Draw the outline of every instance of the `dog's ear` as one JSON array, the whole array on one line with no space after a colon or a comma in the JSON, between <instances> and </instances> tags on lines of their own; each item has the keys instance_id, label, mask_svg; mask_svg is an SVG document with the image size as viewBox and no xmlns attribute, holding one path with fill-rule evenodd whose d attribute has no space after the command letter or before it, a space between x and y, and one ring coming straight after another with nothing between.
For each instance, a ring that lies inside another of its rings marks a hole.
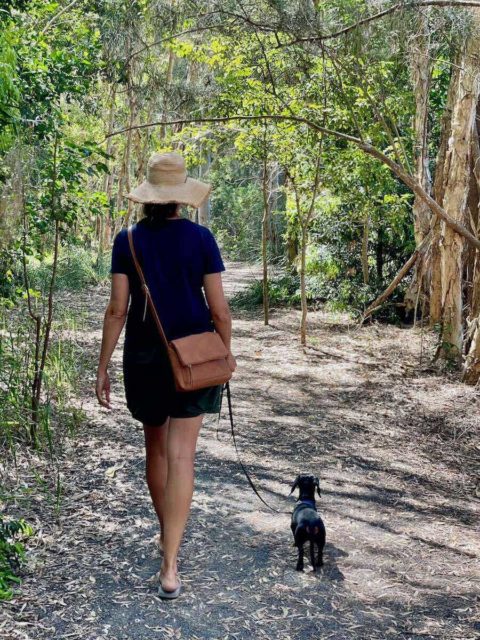
<instances>
[{"instance_id":1,"label":"dog's ear","mask_svg":"<svg viewBox=\"0 0 480 640\"><path fill-rule=\"evenodd\" d=\"M315 477L315 487L317 488L317 492L319 496L320 498L321 496L321 495L319 483L319 478L317 477Z\"/></svg>"},{"instance_id":2,"label":"dog's ear","mask_svg":"<svg viewBox=\"0 0 480 640\"><path fill-rule=\"evenodd\" d=\"M289 495L293 494L292 493L298 485L299 477L298 475L294 482L291 488Z\"/></svg>"}]
</instances>

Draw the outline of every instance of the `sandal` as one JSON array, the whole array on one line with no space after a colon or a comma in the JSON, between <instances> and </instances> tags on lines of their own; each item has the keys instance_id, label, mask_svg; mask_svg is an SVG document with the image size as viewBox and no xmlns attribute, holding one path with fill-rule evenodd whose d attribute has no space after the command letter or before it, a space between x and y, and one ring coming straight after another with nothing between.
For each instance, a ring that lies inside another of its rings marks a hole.
<instances>
[{"instance_id":1,"label":"sandal","mask_svg":"<svg viewBox=\"0 0 480 640\"><path fill-rule=\"evenodd\" d=\"M177 598L180 594L181 593L182 585L180 578L178 578L179 582L179 585L175 590L171 591L167 591L163 588L161 580L159 577L159 581L158 594L161 598L166 599L173 599Z\"/></svg>"}]
</instances>

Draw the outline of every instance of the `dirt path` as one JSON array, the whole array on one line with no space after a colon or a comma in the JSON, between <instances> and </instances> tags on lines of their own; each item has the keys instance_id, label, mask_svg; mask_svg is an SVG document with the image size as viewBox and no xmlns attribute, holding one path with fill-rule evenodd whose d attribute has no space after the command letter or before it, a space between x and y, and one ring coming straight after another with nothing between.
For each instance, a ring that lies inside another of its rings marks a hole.
<instances>
[{"instance_id":1,"label":"dirt path","mask_svg":"<svg viewBox=\"0 0 480 640\"><path fill-rule=\"evenodd\" d=\"M108 290L100 288L76 299L86 321L81 346L91 356L92 375L79 394L89 420L59 459L65 493L60 525L47 524L28 553L30 558L21 594L5 607L0 626L0 638L83 640L244 639L277 638L281 640L427 638L465 640L479 637L480 623L475 611L479 571L478 506L470 475L463 471L452 442L478 426L479 392L418 367L421 337L420 331L373 325L357 330L342 317L316 312L309 315L311 345L304 351L298 344L299 311L275 310L267 327L258 314L235 313L233 347L239 366L232 387L237 438L243 459L266 500L277 509L293 509L293 497L286 498L298 472L311 472L320 476L323 496L319 506L327 527L326 565L321 573L297 573L288 515L271 513L254 495L237 462L227 420L225 398L217 440L216 417L206 415L198 446L196 484L191 514L178 562L185 592L174 603L159 600L152 578L160 565L152 540L157 528L144 477L143 430L125 409L121 376L121 344L117 348L112 365L114 414L97 406L92 391L102 321ZM257 268L227 262L226 289L230 295L258 274ZM432 345L423 338L424 353L431 353ZM34 508L43 515L44 504Z\"/></svg>"}]
</instances>

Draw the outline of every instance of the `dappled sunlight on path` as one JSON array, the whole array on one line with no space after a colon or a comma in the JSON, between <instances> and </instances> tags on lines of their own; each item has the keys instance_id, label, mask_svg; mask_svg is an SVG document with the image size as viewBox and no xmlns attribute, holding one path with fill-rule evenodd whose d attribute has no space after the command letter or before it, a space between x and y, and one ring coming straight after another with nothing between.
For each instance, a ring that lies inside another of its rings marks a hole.
<instances>
[{"instance_id":1,"label":"dappled sunlight on path","mask_svg":"<svg viewBox=\"0 0 480 640\"><path fill-rule=\"evenodd\" d=\"M469 475L445 456L440 443L426 427L435 417L447 423L456 419L458 405L478 414L478 393L453 381L418 370L419 331L375 324L358 330L346 317L317 312L309 314L310 342L304 350L298 342L300 310L273 310L270 326L264 326L261 312L235 312L232 351L237 355L238 369L231 383L237 440L243 460L264 498L278 511L293 509L290 487L298 472L318 474L323 494L318 505L328 529L324 571L313 574L307 562L305 573L297 573L288 513L271 513L255 496L238 464L230 433L225 396L218 433L216 416L206 415L199 439L192 510L179 557L179 570L185 589L178 601L164 602L157 597L153 578L160 565L152 539L158 530L144 478L144 448L142 426L131 419L124 402L121 375L121 344L117 347L112 364L114 413L99 407L93 395L93 380L107 291L106 287L78 295L76 302L86 314L86 330L79 338L91 355L92 375L78 395L88 419L60 462L66 496L60 527L51 524L33 553L37 567L25 576L23 594L17 598L17 619L25 624L15 638L113 639L117 640L259 638L299 639L474 638L474 595L478 590L478 505ZM225 289L229 297L260 275L260 267L226 262Z\"/></svg>"}]
</instances>

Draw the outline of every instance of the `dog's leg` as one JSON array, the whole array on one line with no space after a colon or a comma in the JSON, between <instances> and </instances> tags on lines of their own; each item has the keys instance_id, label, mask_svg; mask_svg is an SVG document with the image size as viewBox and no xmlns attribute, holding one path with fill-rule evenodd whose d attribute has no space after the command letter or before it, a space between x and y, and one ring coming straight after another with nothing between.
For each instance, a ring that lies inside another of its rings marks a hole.
<instances>
[{"instance_id":1,"label":"dog's leg","mask_svg":"<svg viewBox=\"0 0 480 640\"><path fill-rule=\"evenodd\" d=\"M303 544L296 543L298 544L298 559L296 569L298 571L303 571L304 567L304 551Z\"/></svg>"},{"instance_id":2,"label":"dog's leg","mask_svg":"<svg viewBox=\"0 0 480 640\"><path fill-rule=\"evenodd\" d=\"M310 558L313 571L316 571L315 554L315 541L312 539L310 539Z\"/></svg>"},{"instance_id":3,"label":"dog's leg","mask_svg":"<svg viewBox=\"0 0 480 640\"><path fill-rule=\"evenodd\" d=\"M322 567L324 563L323 562L323 547L324 543L317 542L318 549L317 562L318 563L316 563L318 567Z\"/></svg>"},{"instance_id":4,"label":"dog's leg","mask_svg":"<svg viewBox=\"0 0 480 640\"><path fill-rule=\"evenodd\" d=\"M291 527L292 533L294 537L294 541L292 545L292 546L296 546L295 534L296 528L297 527L296 523L292 522L291 525Z\"/></svg>"}]
</instances>

